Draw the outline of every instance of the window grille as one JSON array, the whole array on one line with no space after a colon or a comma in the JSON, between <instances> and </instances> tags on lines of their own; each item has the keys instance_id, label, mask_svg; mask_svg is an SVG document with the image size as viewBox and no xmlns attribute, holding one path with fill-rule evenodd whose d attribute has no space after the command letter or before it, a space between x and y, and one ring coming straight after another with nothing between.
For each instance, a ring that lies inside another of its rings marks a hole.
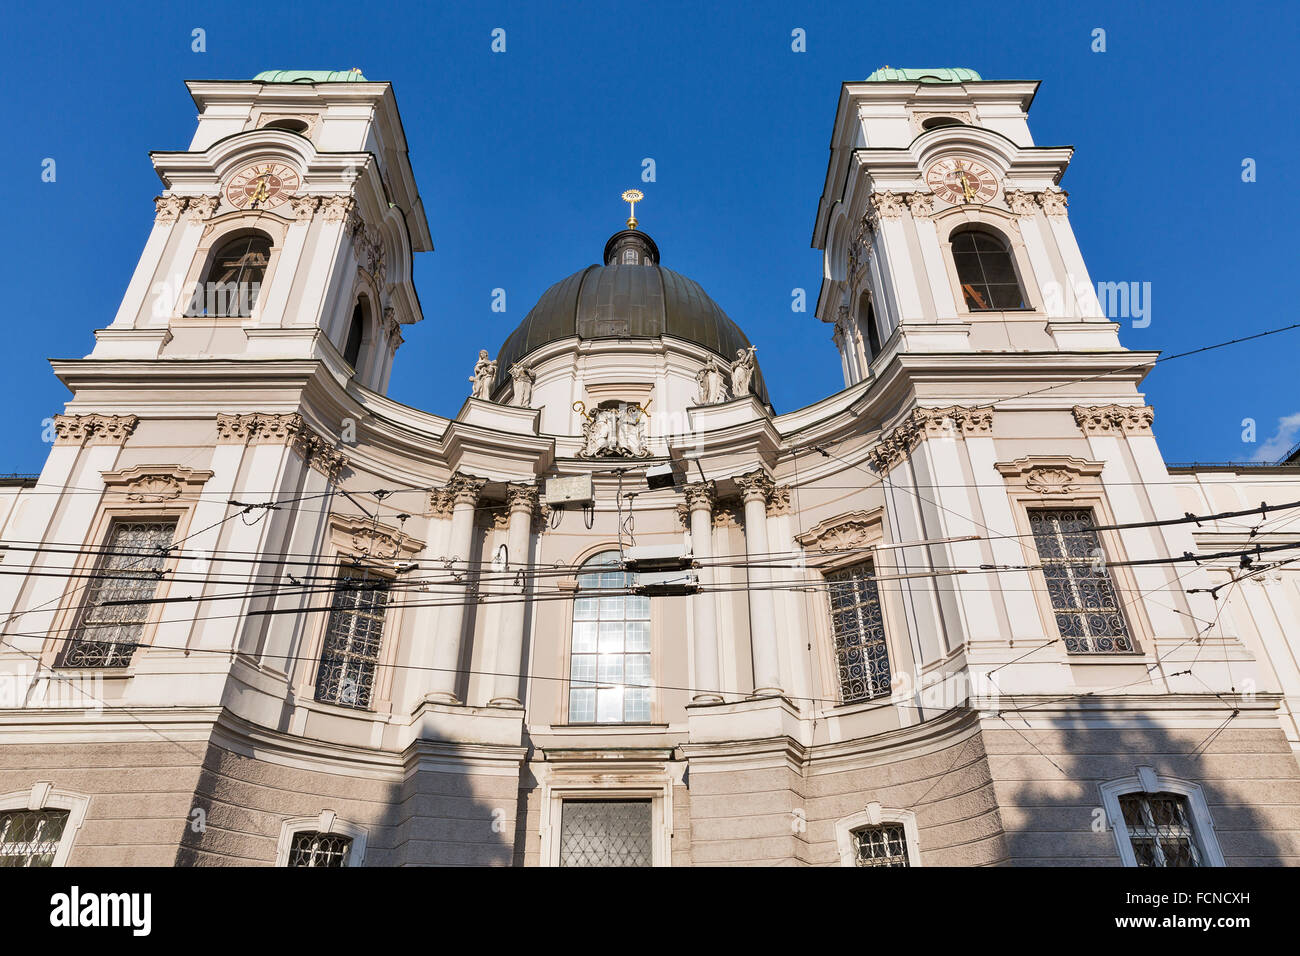
<instances>
[{"instance_id":1,"label":"window grille","mask_svg":"<svg viewBox=\"0 0 1300 956\"><path fill-rule=\"evenodd\" d=\"M1011 255L1002 241L993 235L978 231L964 231L952 237L951 244L954 263L967 307L972 311L1019 309L1024 307L1023 297Z\"/></svg>"},{"instance_id":2,"label":"window grille","mask_svg":"<svg viewBox=\"0 0 1300 956\"><path fill-rule=\"evenodd\" d=\"M113 525L105 552L99 559L88 586L78 625L59 665L68 667L126 667L139 643L164 566L175 533L176 521L135 522L121 521ZM104 605L110 602L133 601L138 603Z\"/></svg>"},{"instance_id":3,"label":"window grille","mask_svg":"<svg viewBox=\"0 0 1300 956\"><path fill-rule=\"evenodd\" d=\"M390 580L362 571L345 571L339 575L323 646L316 687L316 700L358 709L368 709L371 705L377 668L380 658L384 620L389 594Z\"/></svg>"},{"instance_id":4,"label":"window grille","mask_svg":"<svg viewBox=\"0 0 1300 956\"><path fill-rule=\"evenodd\" d=\"M52 867L70 814L68 810L23 810L0 812L0 867Z\"/></svg>"},{"instance_id":5,"label":"window grille","mask_svg":"<svg viewBox=\"0 0 1300 956\"><path fill-rule=\"evenodd\" d=\"M843 702L866 700L886 695L890 692L891 676L887 645L878 591L871 561L830 573L826 577L830 602L832 626Z\"/></svg>"},{"instance_id":6,"label":"window grille","mask_svg":"<svg viewBox=\"0 0 1300 956\"><path fill-rule=\"evenodd\" d=\"M626 594L597 595L598 590L629 589L636 583L636 576L619 568L618 553L611 551L596 555L586 562L578 578L579 593L574 602L569 701L569 723L618 723L647 722L651 718L651 688L650 600L646 596Z\"/></svg>"},{"instance_id":7,"label":"window grille","mask_svg":"<svg viewBox=\"0 0 1300 956\"><path fill-rule=\"evenodd\" d=\"M1029 518L1058 629L1068 652L1083 653L1132 652L1135 647L1128 630L1094 525L1092 509L1030 510Z\"/></svg>"},{"instance_id":8,"label":"window grille","mask_svg":"<svg viewBox=\"0 0 1300 956\"><path fill-rule=\"evenodd\" d=\"M287 867L335 867L340 868L346 866L353 839L339 834L323 833L316 831L299 831L294 833Z\"/></svg>"},{"instance_id":9,"label":"window grille","mask_svg":"<svg viewBox=\"0 0 1300 956\"><path fill-rule=\"evenodd\" d=\"M1203 865L1196 841L1187 799L1180 795L1168 793L1133 793L1120 796L1119 801L1128 835L1138 867L1198 867Z\"/></svg>"},{"instance_id":10,"label":"window grille","mask_svg":"<svg viewBox=\"0 0 1300 956\"><path fill-rule=\"evenodd\" d=\"M863 827L853 831L853 840L855 865L861 867L909 867L910 863L904 825L900 823L889 823L876 826Z\"/></svg>"},{"instance_id":11,"label":"window grille","mask_svg":"<svg viewBox=\"0 0 1300 956\"><path fill-rule=\"evenodd\" d=\"M560 849L560 867L648 867L652 865L652 823L651 800L598 801L594 800L564 800L562 810Z\"/></svg>"}]
</instances>

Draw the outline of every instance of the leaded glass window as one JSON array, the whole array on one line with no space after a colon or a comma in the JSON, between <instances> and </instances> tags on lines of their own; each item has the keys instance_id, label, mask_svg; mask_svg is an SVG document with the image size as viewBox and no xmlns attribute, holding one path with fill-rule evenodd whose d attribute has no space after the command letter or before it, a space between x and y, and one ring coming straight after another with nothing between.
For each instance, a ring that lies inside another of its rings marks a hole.
<instances>
[{"instance_id":1,"label":"leaded glass window","mask_svg":"<svg viewBox=\"0 0 1300 956\"><path fill-rule=\"evenodd\" d=\"M905 829L902 823L888 823L880 825L862 827L852 832L855 865L861 867L910 867Z\"/></svg>"},{"instance_id":2,"label":"leaded glass window","mask_svg":"<svg viewBox=\"0 0 1300 956\"><path fill-rule=\"evenodd\" d=\"M362 570L346 570L339 575L323 646L316 688L316 700L358 709L369 709L371 705L377 668L380 658L385 613L389 596L390 580Z\"/></svg>"},{"instance_id":3,"label":"leaded glass window","mask_svg":"<svg viewBox=\"0 0 1300 956\"><path fill-rule=\"evenodd\" d=\"M1092 509L1031 509L1029 519L1058 629L1068 652L1083 653L1129 652L1135 651L1095 527Z\"/></svg>"},{"instance_id":4,"label":"leaded glass window","mask_svg":"<svg viewBox=\"0 0 1300 956\"><path fill-rule=\"evenodd\" d=\"M559 865L564 867L652 867L652 805L650 800L564 800L562 808Z\"/></svg>"},{"instance_id":5,"label":"leaded glass window","mask_svg":"<svg viewBox=\"0 0 1300 956\"><path fill-rule=\"evenodd\" d=\"M111 528L108 541L88 585L79 621L59 664L68 667L126 667L142 635L174 536L176 525L174 521L118 521Z\"/></svg>"},{"instance_id":6,"label":"leaded glass window","mask_svg":"<svg viewBox=\"0 0 1300 956\"><path fill-rule=\"evenodd\" d=\"M316 831L299 831L294 833L287 866L292 867L331 867L340 868L346 866L352 843L351 838L339 834L323 833Z\"/></svg>"},{"instance_id":7,"label":"leaded glass window","mask_svg":"<svg viewBox=\"0 0 1300 956\"><path fill-rule=\"evenodd\" d=\"M879 596L872 562L866 562L845 569L828 573L826 577L830 602L832 627L842 698L845 703L889 695L891 683L890 663Z\"/></svg>"},{"instance_id":8,"label":"leaded glass window","mask_svg":"<svg viewBox=\"0 0 1300 956\"><path fill-rule=\"evenodd\" d=\"M49 867L53 865L70 813L66 810L18 810L0 812L0 867Z\"/></svg>"},{"instance_id":9,"label":"leaded glass window","mask_svg":"<svg viewBox=\"0 0 1300 956\"><path fill-rule=\"evenodd\" d=\"M1025 307L1022 293L1010 252L1002 240L989 233L978 231L964 231L952 237L951 244L953 259L967 308L972 311L1020 309Z\"/></svg>"},{"instance_id":10,"label":"leaded glass window","mask_svg":"<svg viewBox=\"0 0 1300 956\"><path fill-rule=\"evenodd\" d=\"M593 556L583 566L578 578L578 591L574 604L568 719L570 723L630 723L650 721L651 688L650 600L645 596L622 593L600 594L601 590L628 590L636 584L636 576L620 569L618 552L610 551Z\"/></svg>"},{"instance_id":11,"label":"leaded glass window","mask_svg":"<svg viewBox=\"0 0 1300 956\"><path fill-rule=\"evenodd\" d=\"M1133 793L1120 796L1119 801L1128 835L1138 867L1198 867L1203 865L1196 841L1187 799L1183 796L1170 793Z\"/></svg>"}]
</instances>

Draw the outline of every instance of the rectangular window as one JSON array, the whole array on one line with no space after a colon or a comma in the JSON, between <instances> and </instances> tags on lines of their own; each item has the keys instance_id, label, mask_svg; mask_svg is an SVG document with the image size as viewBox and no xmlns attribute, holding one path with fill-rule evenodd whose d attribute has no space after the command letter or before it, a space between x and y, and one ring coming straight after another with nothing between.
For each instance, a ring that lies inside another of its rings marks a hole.
<instances>
[{"instance_id":1,"label":"rectangular window","mask_svg":"<svg viewBox=\"0 0 1300 956\"><path fill-rule=\"evenodd\" d=\"M648 800L564 800L562 808L559 865L565 867L652 867L652 802Z\"/></svg>"},{"instance_id":2,"label":"rectangular window","mask_svg":"<svg viewBox=\"0 0 1300 956\"><path fill-rule=\"evenodd\" d=\"M909 867L910 863L904 826L900 823L887 823L882 825L862 827L853 832L854 858L856 867Z\"/></svg>"},{"instance_id":3,"label":"rectangular window","mask_svg":"<svg viewBox=\"0 0 1300 956\"><path fill-rule=\"evenodd\" d=\"M1201 857L1196 844L1186 797L1169 793L1132 793L1120 796L1119 803L1137 864L1141 867L1201 867Z\"/></svg>"},{"instance_id":4,"label":"rectangular window","mask_svg":"<svg viewBox=\"0 0 1300 956\"><path fill-rule=\"evenodd\" d=\"M826 574L830 602L832 627L843 702L859 701L889 695L891 683L891 674L881 608L872 561Z\"/></svg>"},{"instance_id":5,"label":"rectangular window","mask_svg":"<svg viewBox=\"0 0 1300 956\"><path fill-rule=\"evenodd\" d=\"M43 811L23 810L0 812L0 868L13 867L52 867L70 814L68 810L49 810Z\"/></svg>"},{"instance_id":6,"label":"rectangular window","mask_svg":"<svg viewBox=\"0 0 1300 956\"><path fill-rule=\"evenodd\" d=\"M1096 530L1091 508L1070 509L1030 509L1029 519L1058 629L1068 652L1078 653L1132 652L1134 648Z\"/></svg>"},{"instance_id":7,"label":"rectangular window","mask_svg":"<svg viewBox=\"0 0 1300 956\"><path fill-rule=\"evenodd\" d=\"M166 561L176 528L175 520L146 522L119 520L112 525L108 542L86 587L86 596L72 637L59 664L68 667L126 667L139 643Z\"/></svg>"},{"instance_id":8,"label":"rectangular window","mask_svg":"<svg viewBox=\"0 0 1300 956\"><path fill-rule=\"evenodd\" d=\"M316 700L358 709L367 709L371 706L376 672L380 658L384 620L389 594L390 580L362 571L343 571L339 577L324 641L316 686Z\"/></svg>"},{"instance_id":9,"label":"rectangular window","mask_svg":"<svg viewBox=\"0 0 1300 956\"><path fill-rule=\"evenodd\" d=\"M287 867L329 867L340 868L346 865L352 842L351 838L337 834L322 833L315 831L301 831L294 833Z\"/></svg>"},{"instance_id":10,"label":"rectangular window","mask_svg":"<svg viewBox=\"0 0 1300 956\"><path fill-rule=\"evenodd\" d=\"M600 589L631 589L636 577L606 562L615 558L617 553L605 553L590 560L585 567L595 567L579 576L579 596L574 600L568 721L572 723L643 723L651 720L651 637L650 600L647 596L619 593L600 595Z\"/></svg>"}]
</instances>

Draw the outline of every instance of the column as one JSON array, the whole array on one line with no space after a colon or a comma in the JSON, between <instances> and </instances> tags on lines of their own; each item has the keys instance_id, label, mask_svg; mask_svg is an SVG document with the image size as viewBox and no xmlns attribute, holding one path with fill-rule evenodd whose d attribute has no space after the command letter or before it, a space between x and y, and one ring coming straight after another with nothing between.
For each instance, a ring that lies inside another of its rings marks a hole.
<instances>
[{"instance_id":1,"label":"column","mask_svg":"<svg viewBox=\"0 0 1300 956\"><path fill-rule=\"evenodd\" d=\"M449 588L446 597L449 603L444 608L439 624L439 632L433 635L432 678L429 685L432 689L425 699L452 704L461 703L455 694L461 653L461 643L466 607L469 600L468 585L475 570L469 564L472 549L475 509L485 481L476 477L455 473L445 489L452 506L451 527L447 556L458 566L464 566L464 579L458 587ZM458 594L461 600L451 604Z\"/></svg>"},{"instance_id":2,"label":"column","mask_svg":"<svg viewBox=\"0 0 1300 956\"><path fill-rule=\"evenodd\" d=\"M692 604L694 631L694 682L696 690L692 700L697 703L721 702L724 697L718 692L719 676L715 596L710 589L713 582L713 572L708 563L712 557L712 508L716 498L716 486L713 481L686 484L685 491L689 512L693 556L704 565L698 572L701 592L692 596Z\"/></svg>"},{"instance_id":3,"label":"column","mask_svg":"<svg viewBox=\"0 0 1300 956\"><path fill-rule=\"evenodd\" d=\"M767 530L767 500L774 486L770 477L761 469L735 477L735 481L741 490L744 510L745 544L749 565L747 571L750 588L748 594L751 645L755 688L752 697L777 696L782 694L773 594L770 588L770 569L762 563L770 560Z\"/></svg>"},{"instance_id":4,"label":"column","mask_svg":"<svg viewBox=\"0 0 1300 956\"><path fill-rule=\"evenodd\" d=\"M508 707L521 707L519 692L525 627L529 575L525 574L525 594L515 595L509 579L503 582L514 598L502 605L496 655L488 657L495 662L495 694L489 702L489 706ZM513 573L528 564L531 526L538 500L538 489L531 485L507 484L508 521L507 542L508 560L507 571Z\"/></svg>"}]
</instances>

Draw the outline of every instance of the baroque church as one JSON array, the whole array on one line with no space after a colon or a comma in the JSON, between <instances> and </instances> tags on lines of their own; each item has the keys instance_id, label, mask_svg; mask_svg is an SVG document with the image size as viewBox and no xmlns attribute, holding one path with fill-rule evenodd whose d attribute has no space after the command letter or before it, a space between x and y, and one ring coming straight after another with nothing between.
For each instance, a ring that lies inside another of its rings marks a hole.
<instances>
[{"instance_id":1,"label":"baroque church","mask_svg":"<svg viewBox=\"0 0 1300 956\"><path fill-rule=\"evenodd\" d=\"M249 81L189 82L199 119L189 149L149 154L165 188L125 297L86 357L51 363L71 393L40 476L0 485L0 865L536 866L840 865L845 866L1091 865L1200 866L1300 863L1300 593L1287 548L1300 547L1300 469L1284 466L1167 466L1140 386L1156 353L1128 351L1098 302L1061 187L1072 149L1035 144L1027 119L1037 82L986 80L970 69L883 69L841 87L811 241L824 255L817 305L844 387L804 408L780 410L767 391L755 342L636 221L638 191L596 265L556 261L560 275L513 332L465 361L467 399L447 416L402 405L385 394L403 340L423 318L411 264L433 246L392 87L352 72L270 71Z\"/></svg>"}]
</instances>

